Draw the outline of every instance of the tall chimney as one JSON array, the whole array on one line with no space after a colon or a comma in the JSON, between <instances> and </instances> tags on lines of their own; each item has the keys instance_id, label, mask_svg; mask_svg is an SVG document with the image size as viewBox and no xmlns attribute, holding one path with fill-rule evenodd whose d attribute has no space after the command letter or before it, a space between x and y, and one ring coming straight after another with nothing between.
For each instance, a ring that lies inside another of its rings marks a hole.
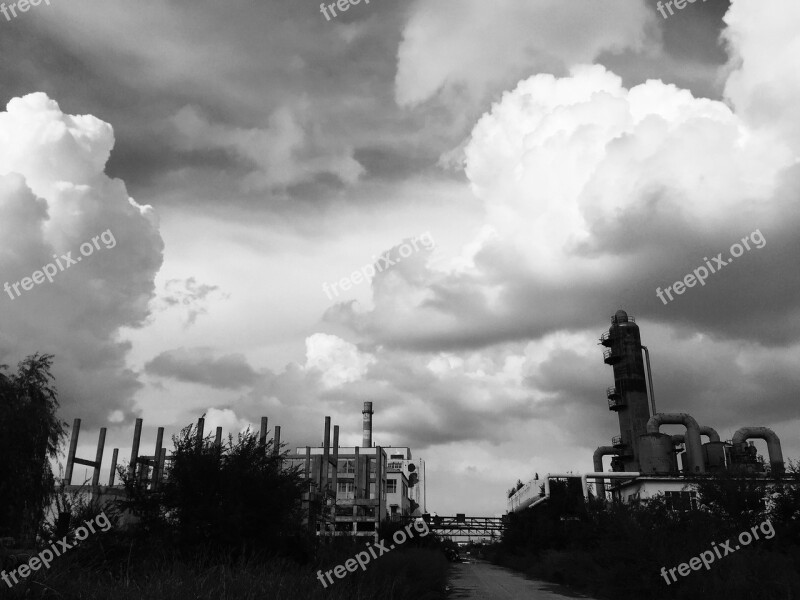
<instances>
[{"instance_id":1,"label":"tall chimney","mask_svg":"<svg viewBox=\"0 0 800 600\"><path fill-rule=\"evenodd\" d=\"M373 413L372 402L364 402L362 413L363 415L363 438L362 447L372 447L372 417Z\"/></svg>"}]
</instances>

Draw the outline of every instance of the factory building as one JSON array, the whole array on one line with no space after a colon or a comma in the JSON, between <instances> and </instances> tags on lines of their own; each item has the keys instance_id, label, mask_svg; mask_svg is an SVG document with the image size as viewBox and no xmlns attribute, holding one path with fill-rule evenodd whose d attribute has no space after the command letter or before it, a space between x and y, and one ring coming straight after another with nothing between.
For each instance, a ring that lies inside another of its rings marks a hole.
<instances>
[{"instance_id":1,"label":"factory building","mask_svg":"<svg viewBox=\"0 0 800 600\"><path fill-rule=\"evenodd\" d=\"M390 516L420 516L426 512L425 487L425 463L423 459L412 459L411 450L407 447L389 447L385 449L388 454L387 479L387 504Z\"/></svg>"},{"instance_id":2,"label":"factory building","mask_svg":"<svg viewBox=\"0 0 800 600\"><path fill-rule=\"evenodd\" d=\"M294 454L287 455L288 464L296 465L309 483L308 499L305 504L308 525L323 535L375 536L381 522L387 518L419 514L424 510L424 460L412 460L410 448L404 447L382 447L373 445L372 432L373 402L364 402L362 446L338 447L338 426L334 428L333 444L329 445L329 419L326 418L325 444L318 447L297 447ZM419 502L421 488L423 501Z\"/></svg>"},{"instance_id":3,"label":"factory building","mask_svg":"<svg viewBox=\"0 0 800 600\"><path fill-rule=\"evenodd\" d=\"M613 368L614 385L607 387L605 393L609 410L615 413L619 424L619 435L613 437L610 445L599 446L593 453L593 472L578 474L549 474L541 480L535 479L514 492L508 499L508 512L523 510L549 498L550 479L581 478L584 496L588 496L588 481L595 481L597 497L607 498L606 481L611 480L610 497L624 502L663 494L677 506L691 506L697 499L695 484L707 474L727 470L745 472L756 478L771 480L784 474L784 464L780 441L773 431L765 427L741 427L729 441L721 441L717 431L707 424L701 425L688 413L659 413L656 408L648 348L641 343L640 332L634 317L619 309L611 319L611 327L600 336L604 362ZM759 463L754 439L766 440L770 464L765 468ZM660 431L661 425L683 425L685 433L670 435ZM604 473L603 461L604 456L611 456L611 473Z\"/></svg>"}]
</instances>

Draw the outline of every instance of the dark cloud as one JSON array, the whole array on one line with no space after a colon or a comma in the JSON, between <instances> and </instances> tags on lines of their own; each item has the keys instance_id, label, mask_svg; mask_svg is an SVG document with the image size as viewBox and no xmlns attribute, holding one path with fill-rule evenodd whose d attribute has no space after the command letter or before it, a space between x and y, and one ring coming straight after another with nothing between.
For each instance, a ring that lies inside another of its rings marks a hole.
<instances>
[{"instance_id":1,"label":"dark cloud","mask_svg":"<svg viewBox=\"0 0 800 600\"><path fill-rule=\"evenodd\" d=\"M236 389L253 385L258 375L247 362L243 354L229 354L215 357L212 348L180 348L163 352L145 364L146 373L190 383L196 383L210 386L219 389Z\"/></svg>"},{"instance_id":2,"label":"dark cloud","mask_svg":"<svg viewBox=\"0 0 800 600\"><path fill-rule=\"evenodd\" d=\"M193 276L184 280L170 279L165 283L163 292L159 297L159 301L165 308L178 307L186 313L186 327L194 325L199 315L207 314L207 304L215 297L221 299L226 299L230 296L221 292L220 287L206 284L199 284Z\"/></svg>"}]
</instances>

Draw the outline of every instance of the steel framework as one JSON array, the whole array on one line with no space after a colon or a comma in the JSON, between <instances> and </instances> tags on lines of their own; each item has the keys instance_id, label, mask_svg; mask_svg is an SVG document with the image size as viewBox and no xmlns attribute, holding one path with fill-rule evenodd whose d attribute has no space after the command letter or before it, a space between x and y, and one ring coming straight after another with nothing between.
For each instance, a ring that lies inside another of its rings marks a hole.
<instances>
[{"instance_id":1,"label":"steel framework","mask_svg":"<svg viewBox=\"0 0 800 600\"><path fill-rule=\"evenodd\" d=\"M470 517L460 514L453 516L436 516L426 514L422 516L431 531L443 536L454 537L495 537L506 528L506 517ZM401 521L405 523L412 522L421 517L403 516Z\"/></svg>"}]
</instances>

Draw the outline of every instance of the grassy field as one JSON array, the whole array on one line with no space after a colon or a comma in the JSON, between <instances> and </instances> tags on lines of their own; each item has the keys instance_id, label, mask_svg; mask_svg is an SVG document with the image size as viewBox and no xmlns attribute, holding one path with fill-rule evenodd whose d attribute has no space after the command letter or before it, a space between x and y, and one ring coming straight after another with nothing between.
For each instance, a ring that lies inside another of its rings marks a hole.
<instances>
[{"instance_id":1,"label":"grassy field","mask_svg":"<svg viewBox=\"0 0 800 600\"><path fill-rule=\"evenodd\" d=\"M762 482L720 477L701 484L702 504L696 507L675 508L663 497L625 504L591 502L584 505L547 505L512 515L502 543L493 550L493 562L545 580L567 585L597 598L613 600L638 600L643 597L658 600L800 600L800 490L794 486L777 484L770 490L770 506L759 501L765 494ZM706 569L697 558L698 571L685 566L688 574L677 574L674 580L662 571L677 568L703 553L707 551L712 560ZM763 535L739 547L737 537L755 526ZM729 540L733 548L717 556L710 549ZM562 518L569 508L574 514L569 518Z\"/></svg>"},{"instance_id":2,"label":"grassy field","mask_svg":"<svg viewBox=\"0 0 800 600\"><path fill-rule=\"evenodd\" d=\"M435 600L443 597L449 563L439 550L410 548L383 556L369 564L366 571L350 574L324 589L316 575L318 569L327 570L353 556L350 548L343 547L325 551L326 557L315 565L300 565L291 560L278 558L264 559L254 558L232 561L228 564L208 558L183 559L154 551L151 558L127 563L123 560L109 559L88 549L77 550L58 559L48 571L39 571L10 590L0 581L0 597L99 600L296 600L300 599L359 600Z\"/></svg>"},{"instance_id":3,"label":"grassy field","mask_svg":"<svg viewBox=\"0 0 800 600\"><path fill-rule=\"evenodd\" d=\"M693 572L688 576L668 585L660 575L658 566L642 565L628 554L614 555L595 550L547 551L539 555L499 555L493 562L524 573L532 577L569 586L600 599L615 600L638 600L642 598L680 600L800 600L800 571L797 559L787 555L753 548L751 552L731 555L708 571ZM674 564L664 565L672 567L685 560L687 556L676 553Z\"/></svg>"}]
</instances>

